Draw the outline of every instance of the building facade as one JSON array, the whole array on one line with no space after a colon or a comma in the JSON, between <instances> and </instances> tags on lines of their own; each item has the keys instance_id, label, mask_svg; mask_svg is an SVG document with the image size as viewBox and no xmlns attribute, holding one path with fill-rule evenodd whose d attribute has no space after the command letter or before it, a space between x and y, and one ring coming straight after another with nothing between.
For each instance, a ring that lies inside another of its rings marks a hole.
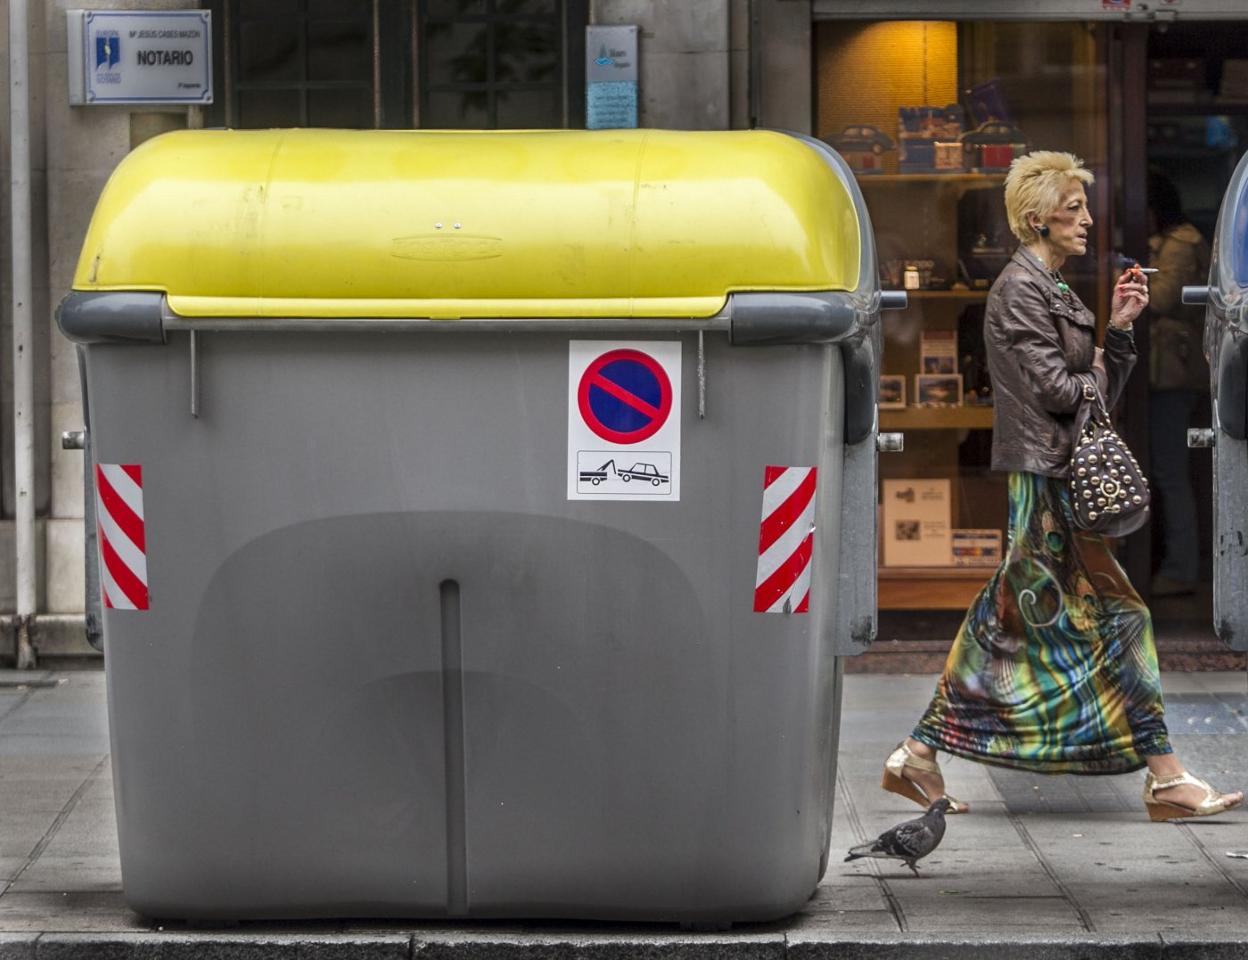
<instances>
[{"instance_id":1,"label":"building facade","mask_svg":"<svg viewBox=\"0 0 1248 960\"><path fill-rule=\"evenodd\" d=\"M882 425L909 433L905 457L881 464L885 480L921 480L945 491L948 534L991 556L991 535L974 540L965 531L1003 531L1004 487L986 469L988 389L976 364L976 312L1005 245L998 208L1001 158L1021 144L1075 150L1096 173L1097 256L1073 272L1072 281L1089 305L1105 306L1113 273L1110 252L1146 255L1147 209L1140 189L1150 161L1183 179L1193 217L1207 216L1248 137L1244 16L1240 0L1065 0L1021 6L1009 0L688 0L164 0L96 3L92 10L210 10L215 100L206 107L71 106L66 1L26 2L31 221L13 230L12 125L0 127L4 222L0 239L0 452L0 615L16 612L12 255L15 243L28 245L32 267L35 457L35 645L43 656L86 653L83 453L61 446L61 434L83 429L76 350L55 328L54 309L71 284L82 239L102 185L125 154L152 135L189 126L412 128L479 127L575 128L585 125L586 26L639 26L639 125L689 129L771 128L814 134L837 144L858 169L880 244L885 283L912 289L912 309L888 321L885 363L891 407L881 413ZM984 571L949 554L881 566L881 605L903 610L957 609L983 581ZM1138 379L1126 411L1134 447L1146 447L1147 381ZM1150 573L1152 542L1131 545L1136 582ZM925 403L943 384L917 377L957 377L955 403ZM9 27L12 0L0 0L0 44L13 51ZM14 94L8 56L1 65L4 116ZM944 140L918 128L957 120ZM14 654L12 629L0 634L0 658ZM917 125L902 154L907 120Z\"/></svg>"}]
</instances>

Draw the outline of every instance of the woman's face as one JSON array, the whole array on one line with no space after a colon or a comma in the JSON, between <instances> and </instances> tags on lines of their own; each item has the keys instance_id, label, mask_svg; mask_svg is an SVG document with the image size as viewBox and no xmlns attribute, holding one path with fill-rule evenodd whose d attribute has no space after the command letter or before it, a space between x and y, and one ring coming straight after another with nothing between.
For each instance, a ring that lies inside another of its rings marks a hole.
<instances>
[{"instance_id":1,"label":"woman's face","mask_svg":"<svg viewBox=\"0 0 1248 960\"><path fill-rule=\"evenodd\" d=\"M1069 186L1064 190L1058 207L1040 222L1049 227L1050 231L1047 241L1051 249L1062 257L1079 256L1087 252L1088 232L1093 223L1088 206L1086 192L1081 182L1072 180Z\"/></svg>"}]
</instances>

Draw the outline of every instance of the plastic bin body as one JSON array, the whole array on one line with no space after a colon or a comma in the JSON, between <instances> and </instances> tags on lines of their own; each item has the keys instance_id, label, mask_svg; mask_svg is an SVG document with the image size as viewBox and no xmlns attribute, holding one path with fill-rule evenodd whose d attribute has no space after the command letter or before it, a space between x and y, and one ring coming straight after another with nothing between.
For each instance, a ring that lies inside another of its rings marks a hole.
<instances>
[{"instance_id":1,"label":"plastic bin body","mask_svg":"<svg viewBox=\"0 0 1248 960\"><path fill-rule=\"evenodd\" d=\"M689 319L596 332L518 320L512 333L464 333L454 323L415 334L362 323L258 326L227 320L193 334L176 324L165 289L163 343L81 339L92 458L99 464L141 464L149 609L104 611L109 708L124 894L136 911L152 917L547 917L725 922L773 918L796 911L813 891L827 862L839 717L840 655L869 642L874 620L847 613L846 528L870 531L861 562L873 566L875 429L847 444L849 377L868 384L867 416L873 415L878 331L859 327L854 349L833 341L744 346ZM676 503L569 501L566 488L570 340L680 342L683 386L681 500ZM753 608L765 466L816 466L818 475L810 614L757 614ZM877 283L871 259L864 290Z\"/></svg>"},{"instance_id":2,"label":"plastic bin body","mask_svg":"<svg viewBox=\"0 0 1248 960\"><path fill-rule=\"evenodd\" d=\"M1248 550L1245 546L1245 521L1248 517L1248 154L1239 163L1224 196L1217 223L1208 287L1184 288L1184 302L1206 304L1205 348L1210 362L1214 450L1213 622L1215 631L1233 650L1248 650Z\"/></svg>"}]
</instances>

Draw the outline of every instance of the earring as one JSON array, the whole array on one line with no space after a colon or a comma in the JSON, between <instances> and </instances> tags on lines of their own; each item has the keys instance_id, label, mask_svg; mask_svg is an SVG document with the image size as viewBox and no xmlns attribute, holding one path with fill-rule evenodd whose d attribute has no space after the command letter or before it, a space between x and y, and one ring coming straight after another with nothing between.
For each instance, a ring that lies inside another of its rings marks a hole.
<instances>
[{"instance_id":1,"label":"earring","mask_svg":"<svg viewBox=\"0 0 1248 960\"><path fill-rule=\"evenodd\" d=\"M1050 233L1050 228L1046 225L1041 225L1037 230L1038 235L1042 238L1047 238Z\"/></svg>"}]
</instances>

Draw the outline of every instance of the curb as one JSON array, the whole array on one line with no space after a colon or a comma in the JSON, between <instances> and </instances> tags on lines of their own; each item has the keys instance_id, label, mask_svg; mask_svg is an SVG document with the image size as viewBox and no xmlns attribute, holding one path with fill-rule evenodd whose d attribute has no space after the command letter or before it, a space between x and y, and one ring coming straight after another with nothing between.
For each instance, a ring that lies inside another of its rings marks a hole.
<instances>
[{"instance_id":1,"label":"curb","mask_svg":"<svg viewBox=\"0 0 1248 960\"><path fill-rule=\"evenodd\" d=\"M1177 936L1148 938L1082 937L864 936L822 938L797 934L682 934L592 933L561 935L545 933L504 933L484 931L423 935L272 935L242 936L234 934L0 934L0 960L285 960L546 960L800 960L1000 960L1131 960L1173 958L1228 960L1245 956L1245 940Z\"/></svg>"}]
</instances>

